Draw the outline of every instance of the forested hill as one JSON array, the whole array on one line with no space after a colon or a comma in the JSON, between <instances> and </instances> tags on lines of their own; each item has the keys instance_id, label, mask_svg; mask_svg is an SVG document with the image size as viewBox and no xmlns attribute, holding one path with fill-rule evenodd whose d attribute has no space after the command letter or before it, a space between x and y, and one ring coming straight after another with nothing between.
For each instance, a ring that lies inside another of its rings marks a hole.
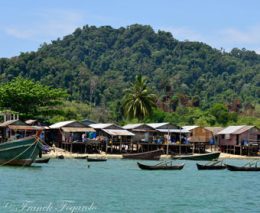
<instances>
[{"instance_id":1,"label":"forested hill","mask_svg":"<svg viewBox=\"0 0 260 213\"><path fill-rule=\"evenodd\" d=\"M51 42L51 44L43 44L36 52L24 53L9 59L0 58L0 72L1 82L6 82L18 75L39 81L44 84L56 87L66 88L70 95L70 99L93 103L97 106L108 106L121 99L124 90L138 73L148 77L150 85L160 99L159 104L167 110L174 110L176 103L184 105L196 106L206 109L214 102L222 102L240 108L253 106L259 101L260 71L260 56L253 51L242 50L234 48L231 52L227 53L222 50L217 50L201 42L177 41L170 33L162 31L155 32L150 26L132 25L128 27L116 29L108 26L101 27L87 26L76 29L74 33Z\"/></svg>"}]
</instances>

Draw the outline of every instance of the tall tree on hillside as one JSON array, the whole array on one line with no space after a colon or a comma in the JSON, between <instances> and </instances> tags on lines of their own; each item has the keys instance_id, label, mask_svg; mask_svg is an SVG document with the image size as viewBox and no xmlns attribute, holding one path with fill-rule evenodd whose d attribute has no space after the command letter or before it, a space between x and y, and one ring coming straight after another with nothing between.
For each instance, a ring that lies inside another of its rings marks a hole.
<instances>
[{"instance_id":1,"label":"tall tree on hillside","mask_svg":"<svg viewBox=\"0 0 260 213\"><path fill-rule=\"evenodd\" d=\"M4 109L9 109L20 113L21 117L26 118L33 117L48 116L52 115L52 113L56 111L56 106L62 103L67 94L64 90L51 88L48 86L43 85L38 82L36 82L20 77L18 77L8 83L4 84L0 86L0 107Z\"/></svg>"},{"instance_id":2,"label":"tall tree on hillside","mask_svg":"<svg viewBox=\"0 0 260 213\"><path fill-rule=\"evenodd\" d=\"M151 115L153 106L154 107L156 107L156 95L152 93L149 89L147 85L147 81L143 76L140 75L136 76L135 82L131 84L130 88L126 89L125 94L123 98L123 106L124 112L126 116L127 117L131 119L133 118L137 118L138 120L142 120L147 116Z\"/></svg>"}]
</instances>

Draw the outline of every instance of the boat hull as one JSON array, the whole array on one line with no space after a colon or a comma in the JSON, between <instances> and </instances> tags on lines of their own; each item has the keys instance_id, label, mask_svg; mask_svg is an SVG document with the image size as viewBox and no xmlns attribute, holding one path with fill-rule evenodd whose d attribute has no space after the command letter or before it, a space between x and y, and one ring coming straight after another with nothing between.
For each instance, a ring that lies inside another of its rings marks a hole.
<instances>
[{"instance_id":1,"label":"boat hull","mask_svg":"<svg viewBox=\"0 0 260 213\"><path fill-rule=\"evenodd\" d=\"M230 165L228 165L226 164L227 169L231 171L260 171L260 167L241 167Z\"/></svg>"},{"instance_id":2,"label":"boat hull","mask_svg":"<svg viewBox=\"0 0 260 213\"><path fill-rule=\"evenodd\" d=\"M103 162L108 160L105 158L87 158L87 161L90 162Z\"/></svg>"},{"instance_id":3,"label":"boat hull","mask_svg":"<svg viewBox=\"0 0 260 213\"><path fill-rule=\"evenodd\" d=\"M29 137L31 138L25 138L18 140L4 143L0 144L0 165L6 165L25 166L30 166L35 160L41 151L42 149L40 142L35 142L35 138L33 137Z\"/></svg>"},{"instance_id":4,"label":"boat hull","mask_svg":"<svg viewBox=\"0 0 260 213\"><path fill-rule=\"evenodd\" d=\"M46 158L44 159L37 159L33 162L36 163L48 163L50 159L51 158Z\"/></svg>"},{"instance_id":5,"label":"boat hull","mask_svg":"<svg viewBox=\"0 0 260 213\"><path fill-rule=\"evenodd\" d=\"M204 161L202 160L209 161L214 160L219 158L220 154L220 152L216 152L212 153L208 153L204 154L192 155L184 156L186 155L177 156L173 156L172 159L185 160L193 160Z\"/></svg>"},{"instance_id":6,"label":"boat hull","mask_svg":"<svg viewBox=\"0 0 260 213\"><path fill-rule=\"evenodd\" d=\"M183 169L184 165L185 164L175 165L170 166L160 165L156 166L155 164L155 166L145 165L138 162L137 163L138 167L143 170L179 170Z\"/></svg>"},{"instance_id":7,"label":"boat hull","mask_svg":"<svg viewBox=\"0 0 260 213\"><path fill-rule=\"evenodd\" d=\"M159 160L161 155L162 153L163 155L163 150L156 150L152 151L139 153L129 154L123 154L123 159L129 159L146 160Z\"/></svg>"},{"instance_id":8,"label":"boat hull","mask_svg":"<svg viewBox=\"0 0 260 213\"><path fill-rule=\"evenodd\" d=\"M200 170L221 170L226 169L226 166L224 165L202 165L197 163L196 166L197 164L197 169Z\"/></svg>"}]
</instances>

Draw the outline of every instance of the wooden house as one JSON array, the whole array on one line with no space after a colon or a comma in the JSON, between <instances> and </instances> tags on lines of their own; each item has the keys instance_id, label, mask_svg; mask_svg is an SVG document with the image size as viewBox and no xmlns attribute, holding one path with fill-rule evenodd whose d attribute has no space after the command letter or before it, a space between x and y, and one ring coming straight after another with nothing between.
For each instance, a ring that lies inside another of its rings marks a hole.
<instances>
[{"instance_id":1,"label":"wooden house","mask_svg":"<svg viewBox=\"0 0 260 213\"><path fill-rule=\"evenodd\" d=\"M198 153L205 152L207 145L211 144L210 143L210 141L214 140L214 137L213 132L206 128L197 126L193 125L195 126L183 126L182 128L190 132L189 135L187 139L189 142L189 143L193 144L194 153L195 152L200 152Z\"/></svg>"},{"instance_id":2,"label":"wooden house","mask_svg":"<svg viewBox=\"0 0 260 213\"><path fill-rule=\"evenodd\" d=\"M203 127L195 126L183 126L182 128L190 132L188 141L189 140L192 143L209 143L210 141L213 137L213 132L208 129Z\"/></svg>"},{"instance_id":3,"label":"wooden house","mask_svg":"<svg viewBox=\"0 0 260 213\"><path fill-rule=\"evenodd\" d=\"M70 143L75 142L83 142L82 139L83 139L82 135L85 134L88 139L92 135L90 134L96 131L92 128L83 124L80 122L72 120L73 121L65 121L56 123L50 126L49 125L49 130L48 134L50 134L48 138L51 140L47 142L52 143L54 143L56 146L61 147L64 145L72 144Z\"/></svg>"},{"instance_id":4,"label":"wooden house","mask_svg":"<svg viewBox=\"0 0 260 213\"><path fill-rule=\"evenodd\" d=\"M260 145L260 129L254 126L249 126L243 125L241 126L230 126L224 129L217 134L218 136L218 143L221 151L236 154L252 155L256 155L259 151Z\"/></svg>"},{"instance_id":5,"label":"wooden house","mask_svg":"<svg viewBox=\"0 0 260 213\"><path fill-rule=\"evenodd\" d=\"M125 129L135 134L132 139L133 143L148 142L152 142L153 140L153 136L155 132L157 132L158 131L146 124L140 123L138 124L128 124L122 127Z\"/></svg>"},{"instance_id":6,"label":"wooden house","mask_svg":"<svg viewBox=\"0 0 260 213\"><path fill-rule=\"evenodd\" d=\"M94 128L96 130L97 134L98 137L102 137L106 144L107 144L106 151L115 152L113 151L118 152L127 151L130 147L128 146L132 144L132 139L135 134L117 125L110 123L99 123L97 124L90 124L90 127Z\"/></svg>"},{"instance_id":7,"label":"wooden house","mask_svg":"<svg viewBox=\"0 0 260 213\"><path fill-rule=\"evenodd\" d=\"M0 124L0 141L3 142L7 141L8 140L12 140L25 137L32 135L34 135L38 129L39 130L43 128L35 126L30 126L24 122L20 120L9 120Z\"/></svg>"}]
</instances>

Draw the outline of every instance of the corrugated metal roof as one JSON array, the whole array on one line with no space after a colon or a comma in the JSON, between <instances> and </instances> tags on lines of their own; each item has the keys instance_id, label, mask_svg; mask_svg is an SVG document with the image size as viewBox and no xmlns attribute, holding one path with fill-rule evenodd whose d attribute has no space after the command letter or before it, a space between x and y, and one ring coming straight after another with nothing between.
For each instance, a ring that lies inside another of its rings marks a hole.
<instances>
[{"instance_id":1,"label":"corrugated metal roof","mask_svg":"<svg viewBox=\"0 0 260 213\"><path fill-rule=\"evenodd\" d=\"M5 122L4 122L0 124L0 127L4 127L14 123L19 120L10 120Z\"/></svg>"},{"instance_id":2,"label":"corrugated metal roof","mask_svg":"<svg viewBox=\"0 0 260 213\"><path fill-rule=\"evenodd\" d=\"M113 125L115 124L109 123L99 123L97 124L90 124L89 126L95 129L103 129Z\"/></svg>"},{"instance_id":3,"label":"corrugated metal roof","mask_svg":"<svg viewBox=\"0 0 260 213\"><path fill-rule=\"evenodd\" d=\"M108 129L103 129L103 131L104 131L110 135L115 136L133 136L136 135L127 130L122 130Z\"/></svg>"},{"instance_id":4,"label":"corrugated metal roof","mask_svg":"<svg viewBox=\"0 0 260 213\"><path fill-rule=\"evenodd\" d=\"M230 126L226 128L225 128L217 134L219 135L220 134L241 134L236 132L240 132L238 131L242 129L247 126L243 125L241 126Z\"/></svg>"},{"instance_id":5,"label":"corrugated metal roof","mask_svg":"<svg viewBox=\"0 0 260 213\"><path fill-rule=\"evenodd\" d=\"M94 132L96 131L92 128L84 127L62 127L61 129L65 132Z\"/></svg>"},{"instance_id":6,"label":"corrugated metal roof","mask_svg":"<svg viewBox=\"0 0 260 213\"><path fill-rule=\"evenodd\" d=\"M244 127L235 132L234 134L242 134L244 132L249 130L250 129L256 127L254 126L244 126Z\"/></svg>"},{"instance_id":7,"label":"corrugated metal roof","mask_svg":"<svg viewBox=\"0 0 260 213\"><path fill-rule=\"evenodd\" d=\"M25 123L28 124L32 124L38 120L34 120L30 119L31 120L26 120Z\"/></svg>"},{"instance_id":8,"label":"corrugated metal roof","mask_svg":"<svg viewBox=\"0 0 260 213\"><path fill-rule=\"evenodd\" d=\"M7 127L7 126L15 124L16 125L27 125L27 124L19 120L9 120L0 124L0 127Z\"/></svg>"},{"instance_id":9,"label":"corrugated metal roof","mask_svg":"<svg viewBox=\"0 0 260 213\"><path fill-rule=\"evenodd\" d=\"M167 123L148 123L147 125L155 129L156 129L162 126L169 124L169 122L165 122Z\"/></svg>"},{"instance_id":10,"label":"corrugated metal roof","mask_svg":"<svg viewBox=\"0 0 260 213\"><path fill-rule=\"evenodd\" d=\"M48 127L50 127L50 129L58 129L72 123L76 121L74 120L70 121L64 121L56 123Z\"/></svg>"},{"instance_id":11,"label":"corrugated metal roof","mask_svg":"<svg viewBox=\"0 0 260 213\"><path fill-rule=\"evenodd\" d=\"M144 125L143 123L138 123L140 124L128 124L122 127L125 129L133 129L138 127Z\"/></svg>"},{"instance_id":12,"label":"corrugated metal roof","mask_svg":"<svg viewBox=\"0 0 260 213\"><path fill-rule=\"evenodd\" d=\"M190 133L188 130L184 129L155 129L160 132L166 133L170 132L168 133Z\"/></svg>"},{"instance_id":13,"label":"corrugated metal roof","mask_svg":"<svg viewBox=\"0 0 260 213\"><path fill-rule=\"evenodd\" d=\"M182 126L182 128L188 131L189 131L198 127L200 126L192 125L194 126Z\"/></svg>"},{"instance_id":14,"label":"corrugated metal roof","mask_svg":"<svg viewBox=\"0 0 260 213\"><path fill-rule=\"evenodd\" d=\"M224 129L223 127L206 127L204 128L212 132L213 134L214 135L215 135Z\"/></svg>"},{"instance_id":15,"label":"corrugated metal roof","mask_svg":"<svg viewBox=\"0 0 260 213\"><path fill-rule=\"evenodd\" d=\"M37 126L31 126L25 125L27 126L21 125L11 125L7 127L14 130L41 130L45 129L45 127Z\"/></svg>"}]
</instances>

